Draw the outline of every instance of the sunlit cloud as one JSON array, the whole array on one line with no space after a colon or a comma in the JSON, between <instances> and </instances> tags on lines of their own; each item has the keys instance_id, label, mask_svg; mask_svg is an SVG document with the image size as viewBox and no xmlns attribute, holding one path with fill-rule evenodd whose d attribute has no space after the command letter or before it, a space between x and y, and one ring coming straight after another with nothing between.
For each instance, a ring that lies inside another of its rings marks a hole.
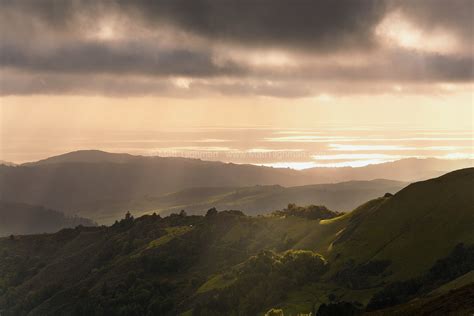
<instances>
[{"instance_id":1,"label":"sunlit cloud","mask_svg":"<svg viewBox=\"0 0 474 316\"><path fill-rule=\"evenodd\" d=\"M421 135L469 135L474 136L474 131L459 131L453 130L455 131L430 131L418 132L414 134Z\"/></svg>"},{"instance_id":2,"label":"sunlit cloud","mask_svg":"<svg viewBox=\"0 0 474 316\"><path fill-rule=\"evenodd\" d=\"M394 138L388 139L386 140L395 141L471 141L474 139L470 137L408 137L406 138Z\"/></svg>"},{"instance_id":3,"label":"sunlit cloud","mask_svg":"<svg viewBox=\"0 0 474 316\"><path fill-rule=\"evenodd\" d=\"M108 20L103 21L100 21L94 28L93 27L87 35L86 33L86 38L96 39L101 40L106 40L106 41L119 39L123 33L121 32L122 30L117 29L118 25L112 20Z\"/></svg>"},{"instance_id":4,"label":"sunlit cloud","mask_svg":"<svg viewBox=\"0 0 474 316\"><path fill-rule=\"evenodd\" d=\"M181 151L191 151L222 152L226 152L236 150L229 147L213 146L208 147L200 146L178 146L174 147L170 147L155 149L155 152L160 153L171 152L169 153L176 152L174 153Z\"/></svg>"},{"instance_id":5,"label":"sunlit cloud","mask_svg":"<svg viewBox=\"0 0 474 316\"><path fill-rule=\"evenodd\" d=\"M321 93L323 94L320 94L314 98L316 101L323 102L330 102L334 100L334 97L329 94L325 93Z\"/></svg>"},{"instance_id":6,"label":"sunlit cloud","mask_svg":"<svg viewBox=\"0 0 474 316\"><path fill-rule=\"evenodd\" d=\"M194 141L194 142L201 143L218 143L231 142L235 140L223 139L211 138L207 138L205 139L199 139Z\"/></svg>"},{"instance_id":7,"label":"sunlit cloud","mask_svg":"<svg viewBox=\"0 0 474 316\"><path fill-rule=\"evenodd\" d=\"M189 89L191 84L193 80L189 78L177 77L179 78L176 78L172 79L172 82L176 87L184 89Z\"/></svg>"},{"instance_id":8,"label":"sunlit cloud","mask_svg":"<svg viewBox=\"0 0 474 316\"><path fill-rule=\"evenodd\" d=\"M225 46L216 48L214 59L218 64L224 64L230 61L233 62L246 65L253 68L267 68L271 69L285 67L286 69L297 66L299 64L295 56L283 51L271 50L252 50L240 48L234 46L230 48Z\"/></svg>"},{"instance_id":9,"label":"sunlit cloud","mask_svg":"<svg viewBox=\"0 0 474 316\"><path fill-rule=\"evenodd\" d=\"M338 154L336 155L314 155L311 157L315 160L349 160L353 159L356 160L383 160L390 161L406 158L409 156L398 155L378 154Z\"/></svg>"},{"instance_id":10,"label":"sunlit cloud","mask_svg":"<svg viewBox=\"0 0 474 316\"><path fill-rule=\"evenodd\" d=\"M335 144L329 144L328 146L329 150L338 151L419 151L449 151L461 149L465 149L472 148L471 146L420 146L416 147L414 146L392 145L369 145Z\"/></svg>"},{"instance_id":11,"label":"sunlit cloud","mask_svg":"<svg viewBox=\"0 0 474 316\"><path fill-rule=\"evenodd\" d=\"M437 156L436 158L441 159L448 159L452 160L463 159L474 159L474 153L461 153L458 152L454 153L449 153L441 156Z\"/></svg>"},{"instance_id":12,"label":"sunlit cloud","mask_svg":"<svg viewBox=\"0 0 474 316\"><path fill-rule=\"evenodd\" d=\"M335 140L345 142L357 140L357 137L349 138L345 136L329 136L307 135L298 135L296 136L291 136L273 137L269 137L264 139L265 141L270 142L298 142L308 143L315 142L315 143L322 142L330 142Z\"/></svg>"},{"instance_id":13,"label":"sunlit cloud","mask_svg":"<svg viewBox=\"0 0 474 316\"><path fill-rule=\"evenodd\" d=\"M421 28L407 19L401 12L396 11L387 15L377 27L376 26L375 32L382 42L389 46L393 45L408 49L433 53L451 54L460 51L460 45L458 39L452 34L445 30L433 28L429 33L425 31Z\"/></svg>"},{"instance_id":14,"label":"sunlit cloud","mask_svg":"<svg viewBox=\"0 0 474 316\"><path fill-rule=\"evenodd\" d=\"M473 147L471 146L430 146L426 147L417 148L417 150L438 151L450 151L462 149L473 149Z\"/></svg>"},{"instance_id":15,"label":"sunlit cloud","mask_svg":"<svg viewBox=\"0 0 474 316\"><path fill-rule=\"evenodd\" d=\"M246 152L251 153L270 153L287 152L301 152L305 150L303 149L278 149L260 148L252 148L247 150L246 151Z\"/></svg>"},{"instance_id":16,"label":"sunlit cloud","mask_svg":"<svg viewBox=\"0 0 474 316\"><path fill-rule=\"evenodd\" d=\"M342 151L401 151L414 150L418 149L416 147L412 147L397 145L368 145L336 144L330 144L327 146L331 149L329 150Z\"/></svg>"},{"instance_id":17,"label":"sunlit cloud","mask_svg":"<svg viewBox=\"0 0 474 316\"><path fill-rule=\"evenodd\" d=\"M295 134L299 135L306 134L322 134L325 132L319 131L313 131L295 130L283 130L281 131L276 131L272 134Z\"/></svg>"}]
</instances>

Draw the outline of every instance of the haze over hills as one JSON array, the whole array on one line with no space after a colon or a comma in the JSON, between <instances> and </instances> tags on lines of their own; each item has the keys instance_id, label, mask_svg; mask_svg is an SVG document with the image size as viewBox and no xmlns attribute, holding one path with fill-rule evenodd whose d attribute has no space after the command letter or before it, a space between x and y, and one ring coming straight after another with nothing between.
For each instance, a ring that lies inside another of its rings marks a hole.
<instances>
[{"instance_id":1,"label":"haze over hills","mask_svg":"<svg viewBox=\"0 0 474 316\"><path fill-rule=\"evenodd\" d=\"M65 228L75 227L79 225L88 226L92 226L97 225L91 220L75 216L68 216L58 211L45 208L41 206L36 206L19 203L11 203L0 201L0 236L24 234L53 233Z\"/></svg>"},{"instance_id":2,"label":"haze over hills","mask_svg":"<svg viewBox=\"0 0 474 316\"><path fill-rule=\"evenodd\" d=\"M431 158L420 159L416 158L406 158L391 162L368 165L364 167L350 168L352 167L330 168L313 168L305 170L306 173L318 178L319 180L326 179L326 182L333 182L329 179L339 179L339 181L345 181L341 179L354 180L387 179L410 182L418 181L440 176L445 173L459 169L473 167L474 163L474 159L464 159L454 160Z\"/></svg>"},{"instance_id":3,"label":"haze over hills","mask_svg":"<svg viewBox=\"0 0 474 316\"><path fill-rule=\"evenodd\" d=\"M262 182L251 183L250 185L261 184L278 184L286 186L340 182L354 180L386 179L409 182L421 180L437 176L453 170L474 166L474 159L468 159L406 158L390 162L370 165L362 167L320 167L297 170L286 168L275 168L242 164L226 163L196 159L176 157L142 156L121 153L110 153L98 150L80 150L32 162L22 164L22 166L33 166L63 163L138 163L158 165L168 163L168 167L177 167L193 165L195 167L221 167L225 164L231 172L231 167L246 167L253 171L259 170L257 180ZM278 177L282 176L290 177L285 180ZM264 173L270 169L273 173ZM270 183L277 180L282 183ZM246 184L247 179L242 180Z\"/></svg>"},{"instance_id":4,"label":"haze over hills","mask_svg":"<svg viewBox=\"0 0 474 316\"><path fill-rule=\"evenodd\" d=\"M0 165L13 166L17 165L16 164L8 161L0 160Z\"/></svg>"},{"instance_id":5,"label":"haze over hills","mask_svg":"<svg viewBox=\"0 0 474 316\"><path fill-rule=\"evenodd\" d=\"M70 214L78 214L105 222L112 221L125 210L149 211L155 209L173 209L187 205L193 212L201 205L208 207L204 198L195 205L176 200L173 205L161 203L163 195L193 188L217 188L230 194L227 188L238 188L259 185L299 186L322 183L331 183L353 180L369 180L385 178L406 181L433 176L453 169L472 164L471 160L408 159L394 162L357 168L316 168L300 171L289 169L282 169L180 158L135 156L127 154L115 154L92 150L74 152L18 166L0 166L0 199L8 201L40 205L60 210ZM401 186L380 182L369 195L359 195L353 191L345 202L336 202L337 198L332 197L331 187L323 188L328 191L322 195L311 192L311 187L288 188L264 187L241 189L233 197L238 198L240 194L247 195L250 200L231 201L227 199L215 201L224 207L241 207L253 214L258 210L282 206L292 202L322 204L323 202L338 210L349 210L364 200L381 194L381 191L396 192ZM280 190L277 198L270 192Z\"/></svg>"},{"instance_id":6,"label":"haze over hills","mask_svg":"<svg viewBox=\"0 0 474 316\"><path fill-rule=\"evenodd\" d=\"M404 182L380 179L368 181L351 181L332 184L323 184L289 187L283 187L279 185L267 186L256 186L237 188L227 188L223 187L213 188L192 188L161 196L140 201L131 201L130 209L152 209L160 214L167 214L184 209L191 214L202 214L203 210L215 207L220 210L231 209L243 210L247 215L257 215L284 208L290 203L295 203L299 205L322 204L333 210L345 212L350 211L365 201L382 195L386 193L395 193L408 184Z\"/></svg>"},{"instance_id":7,"label":"haze over hills","mask_svg":"<svg viewBox=\"0 0 474 316\"><path fill-rule=\"evenodd\" d=\"M474 307L469 293L474 265L474 197L472 193L474 182L474 167L456 171L435 179L414 183L392 196L388 195L369 201L350 213L339 216L321 208L303 208L266 216L248 217L237 211L218 212L211 210L204 216L174 215L162 218L154 214L137 218L127 217L113 226L69 229L54 234L0 239L0 298L0 307L7 315L20 314L41 315L52 313L79 315L119 314L128 311L166 315L220 315L233 312L246 315L263 314L271 308L281 309L284 315L317 311L324 304L334 303L331 308L352 308L362 313L365 305L375 314L384 314L385 308L411 316L428 309L427 300L437 304L452 298L457 302L456 306L444 304L443 311L447 313L456 311L457 306L463 306L463 310L472 311ZM402 305L415 297L418 305ZM356 301L362 305L349 303Z\"/></svg>"}]
</instances>

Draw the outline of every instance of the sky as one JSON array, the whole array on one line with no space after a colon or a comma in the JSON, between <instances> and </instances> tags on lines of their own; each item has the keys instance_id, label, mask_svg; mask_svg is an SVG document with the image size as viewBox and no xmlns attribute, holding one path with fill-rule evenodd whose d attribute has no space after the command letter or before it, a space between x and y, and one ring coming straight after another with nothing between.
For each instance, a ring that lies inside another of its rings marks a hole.
<instances>
[{"instance_id":1,"label":"sky","mask_svg":"<svg viewBox=\"0 0 474 316\"><path fill-rule=\"evenodd\" d=\"M0 6L0 160L26 162L73 150L92 148L149 155L173 155L302 168L309 166L358 166L410 157L433 157L464 158L473 156L473 0L367 1L237 0L115 1L1 0Z\"/></svg>"}]
</instances>

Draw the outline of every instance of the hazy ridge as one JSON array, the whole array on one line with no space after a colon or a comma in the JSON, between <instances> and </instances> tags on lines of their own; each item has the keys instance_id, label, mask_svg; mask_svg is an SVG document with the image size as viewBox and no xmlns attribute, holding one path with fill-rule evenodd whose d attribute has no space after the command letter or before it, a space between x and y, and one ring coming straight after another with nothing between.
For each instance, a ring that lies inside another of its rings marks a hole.
<instances>
[{"instance_id":1,"label":"hazy ridge","mask_svg":"<svg viewBox=\"0 0 474 316\"><path fill-rule=\"evenodd\" d=\"M23 234L51 233L59 231L61 229L75 227L79 225L88 226L92 226L96 225L92 220L80 217L67 215L58 211L45 208L41 206L37 206L20 203L15 203L0 201L0 236Z\"/></svg>"},{"instance_id":2,"label":"hazy ridge","mask_svg":"<svg viewBox=\"0 0 474 316\"><path fill-rule=\"evenodd\" d=\"M19 166L0 166L0 199L45 206L63 211L69 214L80 214L84 216L110 220L119 213L125 210L133 210L148 200L155 200L166 194L199 187L238 188L259 185L278 185L288 187L359 180L388 179L407 182L432 177L459 168L472 165L472 160L407 159L394 162L358 168L319 168L300 171L289 169L279 169L249 165L241 165L192 159L135 156L127 154L114 154L98 151L78 151ZM236 207L247 207L249 213L261 208L276 207L282 204L247 205L236 203ZM351 202L331 205L337 209L349 210L362 201L360 197ZM283 205L290 202L307 203L323 203L310 199L297 200L290 194L287 201L282 201ZM297 191L305 188L284 190L298 195ZM148 205L148 209L140 208L143 212L160 206ZM130 205L130 201L140 201L135 205ZM233 205L223 203L223 207L230 207ZM325 199L324 203L331 203Z\"/></svg>"}]
</instances>

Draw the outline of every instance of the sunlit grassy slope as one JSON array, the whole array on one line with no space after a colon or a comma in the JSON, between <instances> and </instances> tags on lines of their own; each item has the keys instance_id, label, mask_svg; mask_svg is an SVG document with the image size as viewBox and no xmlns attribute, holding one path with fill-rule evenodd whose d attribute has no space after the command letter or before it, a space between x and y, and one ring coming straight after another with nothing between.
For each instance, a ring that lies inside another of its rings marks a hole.
<instances>
[{"instance_id":1,"label":"sunlit grassy slope","mask_svg":"<svg viewBox=\"0 0 474 316\"><path fill-rule=\"evenodd\" d=\"M474 169L470 168L453 172L438 178L412 184L399 192L392 197L384 198L370 202L350 214L348 223L344 230L332 245L332 256L338 255L346 259L352 258L360 264L372 260L391 260L392 278L407 278L413 276L430 267L436 259L444 256L450 252L457 243L474 243Z\"/></svg>"}]
</instances>

